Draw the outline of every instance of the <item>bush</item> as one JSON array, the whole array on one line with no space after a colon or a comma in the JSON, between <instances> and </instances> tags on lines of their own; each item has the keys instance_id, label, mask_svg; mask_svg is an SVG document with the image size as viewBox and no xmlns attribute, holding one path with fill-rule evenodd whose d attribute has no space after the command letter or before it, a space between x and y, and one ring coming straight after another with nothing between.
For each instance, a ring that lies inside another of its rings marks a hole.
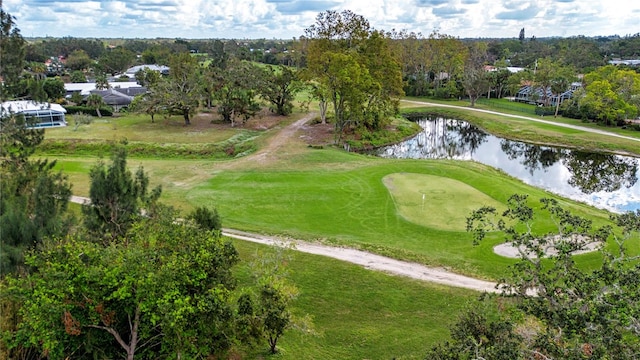
<instances>
[{"instance_id":1,"label":"bush","mask_svg":"<svg viewBox=\"0 0 640 360\"><path fill-rule=\"evenodd\" d=\"M210 210L209 208L202 206L203 207L198 207L187 216L187 219L194 221L197 226L205 230L221 230L222 226L220 217L216 209Z\"/></svg>"},{"instance_id":2,"label":"bush","mask_svg":"<svg viewBox=\"0 0 640 360\"><path fill-rule=\"evenodd\" d=\"M551 106L540 106L535 108L535 113L536 115L545 116L554 115L555 113L555 107Z\"/></svg>"},{"instance_id":3,"label":"bush","mask_svg":"<svg viewBox=\"0 0 640 360\"><path fill-rule=\"evenodd\" d=\"M93 121L93 116L80 112L81 113L77 113L73 116L74 124L74 131L76 131L80 125L88 125L92 123Z\"/></svg>"},{"instance_id":4,"label":"bush","mask_svg":"<svg viewBox=\"0 0 640 360\"><path fill-rule=\"evenodd\" d=\"M98 115L95 108L90 107L86 106L66 106L65 109L66 109L68 114L72 114L83 113L88 114L92 116L98 116ZM101 107L100 112L102 116L112 116L113 114L113 110L109 107Z\"/></svg>"}]
</instances>

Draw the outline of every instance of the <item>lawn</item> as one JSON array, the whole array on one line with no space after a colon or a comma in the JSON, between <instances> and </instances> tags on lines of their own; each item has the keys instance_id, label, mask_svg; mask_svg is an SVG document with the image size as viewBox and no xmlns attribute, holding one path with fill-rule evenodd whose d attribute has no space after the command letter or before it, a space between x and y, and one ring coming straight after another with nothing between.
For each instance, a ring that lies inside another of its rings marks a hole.
<instances>
[{"instance_id":1,"label":"lawn","mask_svg":"<svg viewBox=\"0 0 640 360\"><path fill-rule=\"evenodd\" d=\"M465 219L472 209L485 205L501 206L512 193L525 193L536 199L552 195L541 190L533 188L496 170L478 163L434 160L394 160L343 152L334 148L318 149L305 148L292 141L279 151L277 161L266 162L229 160L223 161L131 158L129 164L134 169L142 165L148 173L153 185L162 185L164 201L184 211L200 205L215 207L219 210L225 227L262 233L277 234L340 245L357 247L385 255L451 269L460 273L492 279L499 278L513 261L493 254L492 247L502 240L494 235L479 246L473 246L471 238L464 228ZM90 157L61 158L57 166L68 174L74 185L74 194L88 195L88 171L97 159ZM608 213L569 201L562 200L580 213L605 221ZM385 179L397 179L399 185L394 189L385 186ZM580 256L588 263L596 261L596 255ZM422 203L422 193L431 195ZM412 192L414 200L406 199ZM447 191L446 196L436 194Z\"/></svg>"},{"instance_id":2,"label":"lawn","mask_svg":"<svg viewBox=\"0 0 640 360\"><path fill-rule=\"evenodd\" d=\"M299 289L300 295L293 305L293 311L297 316L312 315L314 335L295 330L287 331L277 346L282 350L274 358L287 359L422 359L429 348L449 336L448 326L456 320L457 315L477 297L478 293L463 289L451 288L371 271L358 266L319 256L302 253L292 252L288 263L289 277ZM248 265L259 252L269 251L266 246L234 240L234 244L241 254L241 261L236 272L240 278L240 286L251 284ZM246 358L259 358L265 355L266 345Z\"/></svg>"},{"instance_id":3,"label":"lawn","mask_svg":"<svg viewBox=\"0 0 640 360\"><path fill-rule=\"evenodd\" d=\"M216 207L220 213L225 227L360 248L381 254L447 268L460 273L491 279L501 278L514 260L495 255L491 248L502 240L493 233L480 246L473 246L471 237L464 230L464 220L470 210L483 205L502 207L512 193L525 193L536 199L553 195L527 185L498 171L478 163L435 160L394 160L350 153L331 147L309 148L296 136L269 155L270 162L256 157L221 160L198 158L133 156L128 159L132 170L141 165L148 172L152 185L163 185L162 201L184 212L201 205ZM429 347L447 338L447 327L477 293L387 275L335 260L302 253L294 253L290 263L292 280L302 292L294 307L296 314L312 314L317 334L309 336L290 330L280 342L282 352L274 357L286 359L357 359L422 358ZM191 128L176 124L149 123L147 118L134 116L115 126L96 122L82 132L85 140L111 140L121 137L147 143L174 141L193 147L208 137L211 141L224 142L238 134L242 129L219 134L202 123L202 135L190 136ZM73 184L74 194L87 196L89 189L88 171L97 159L96 153L48 157L59 158L57 167L65 172ZM535 136L543 132L557 133L560 128L485 115L477 117L486 125L510 123L509 130ZM237 270L242 284L249 282L247 263L264 246L233 240L244 260ZM608 213L567 200L558 199L566 206L600 224L607 220ZM46 131L47 139L63 141L75 135L71 128ZM576 257L582 266L592 266L600 260L596 253ZM274 131L263 131L256 136L255 144L265 144ZM542 230L551 230L548 220L536 225ZM631 254L640 253L640 245L634 244L628 249ZM563 138L580 131L567 130L558 137ZM297 114L284 122L289 122L302 115ZM608 139L598 135L599 143ZM253 354L257 359L265 354Z\"/></svg>"}]
</instances>

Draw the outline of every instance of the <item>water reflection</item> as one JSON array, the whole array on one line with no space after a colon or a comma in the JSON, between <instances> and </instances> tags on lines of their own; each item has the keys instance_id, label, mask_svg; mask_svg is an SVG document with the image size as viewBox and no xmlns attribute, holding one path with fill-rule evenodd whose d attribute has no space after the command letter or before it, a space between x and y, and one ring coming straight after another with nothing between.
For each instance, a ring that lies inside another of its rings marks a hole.
<instances>
[{"instance_id":1,"label":"water reflection","mask_svg":"<svg viewBox=\"0 0 640 360\"><path fill-rule=\"evenodd\" d=\"M436 118L418 120L424 131L415 137L399 144L380 149L377 155L390 158L443 159L474 160L499 169L530 184L570 198L582 201L617 212L640 209L640 186L638 182L638 160L631 157L594 153L528 144L516 141L501 139L483 132L467 122L449 119Z\"/></svg>"}]
</instances>

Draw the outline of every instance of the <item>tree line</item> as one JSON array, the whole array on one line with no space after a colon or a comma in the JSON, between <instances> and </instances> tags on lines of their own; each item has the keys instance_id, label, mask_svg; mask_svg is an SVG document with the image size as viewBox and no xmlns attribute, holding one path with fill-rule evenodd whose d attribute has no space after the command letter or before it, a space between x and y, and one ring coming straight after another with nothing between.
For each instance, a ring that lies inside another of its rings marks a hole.
<instances>
[{"instance_id":1,"label":"tree line","mask_svg":"<svg viewBox=\"0 0 640 360\"><path fill-rule=\"evenodd\" d=\"M329 117L335 124L336 141L340 142L346 132L362 135L383 130L397 111L397 101L402 95L424 96L442 99L469 99L473 107L480 98L513 97L529 84L529 101L554 109L544 111L608 125L622 125L638 116L640 84L636 67L606 65L610 58L636 56L633 45L639 43L640 35L600 38L526 38L523 28L518 38L492 39L461 39L437 32L427 35L404 31L384 31L371 28L366 18L348 11L341 12L328 11L318 14L316 21L299 38L286 41L187 40L183 39L123 40L116 46L100 48L98 40L69 38L49 39L27 43L16 33L6 34L3 41L16 48L12 59L5 59L3 77L9 80L3 88L7 96L60 101L61 79L79 81L92 77L101 88L108 86L107 75L119 74L132 65L142 63L167 65L176 72L165 77L147 72L136 74L136 81L150 88L150 92L136 102L136 108L153 116L160 112L180 114L188 125L192 114L203 106L216 107L223 120L235 125L253 116L259 109L258 98L265 100L276 114L287 115L292 111L295 94L305 87L319 105L322 123ZM40 62L45 51L60 54L67 60L61 76L48 77ZM273 63L254 55L261 50L280 57L275 68L266 70L259 62ZM573 87L574 92L569 100L564 94ZM524 70L512 72L516 66Z\"/></svg>"}]
</instances>

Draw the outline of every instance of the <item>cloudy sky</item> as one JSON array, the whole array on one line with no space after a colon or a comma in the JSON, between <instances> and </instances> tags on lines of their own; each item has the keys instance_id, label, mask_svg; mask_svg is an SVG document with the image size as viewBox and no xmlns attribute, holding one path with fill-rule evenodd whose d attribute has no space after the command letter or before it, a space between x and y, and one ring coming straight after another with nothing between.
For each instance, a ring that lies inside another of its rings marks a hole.
<instances>
[{"instance_id":1,"label":"cloudy sky","mask_svg":"<svg viewBox=\"0 0 640 360\"><path fill-rule=\"evenodd\" d=\"M17 18L17 25L24 37L53 36L135 38L183 38L290 39L304 34L304 29L313 24L318 13L327 10L350 10L368 19L372 27L382 30L409 30L427 35L434 31L462 38L494 37L515 38L524 26L526 37L619 35L624 36L640 32L640 1L636 0L377 0L331 0L311 1L289 0L122 0L118 1L44 0L0 0L3 8Z\"/></svg>"}]
</instances>

